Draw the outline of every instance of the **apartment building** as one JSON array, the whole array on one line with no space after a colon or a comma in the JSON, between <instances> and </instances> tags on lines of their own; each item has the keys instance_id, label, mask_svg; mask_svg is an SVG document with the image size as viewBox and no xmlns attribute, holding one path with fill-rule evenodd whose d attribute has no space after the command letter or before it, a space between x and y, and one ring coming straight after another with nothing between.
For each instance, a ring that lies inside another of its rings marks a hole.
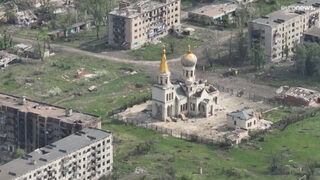
<instances>
[{"instance_id":1,"label":"apartment building","mask_svg":"<svg viewBox=\"0 0 320 180\"><path fill-rule=\"evenodd\" d=\"M171 31L178 31L180 28L180 0L148 0L144 1L140 1L135 3L131 3L120 1L119 3L119 7L110 12L108 16L108 41L110 45L121 46L127 49L138 49L146 43L154 41L154 40L165 36Z\"/></svg>"},{"instance_id":2,"label":"apartment building","mask_svg":"<svg viewBox=\"0 0 320 180\"><path fill-rule=\"evenodd\" d=\"M250 44L251 48L255 43L260 43L264 46L266 55L268 60L278 62L286 57L285 50L288 49L289 55L292 55L294 48L295 44L299 44L305 32L314 27L320 27L319 15L320 11L320 5L319 0L303 0L298 3L290 6L281 10L277 11L250 22L248 27Z\"/></svg>"},{"instance_id":3,"label":"apartment building","mask_svg":"<svg viewBox=\"0 0 320 180\"><path fill-rule=\"evenodd\" d=\"M52 143L80 130L89 127L101 128L101 118L96 116L73 111L70 109L65 109L60 107L26 99L25 97L18 97L1 93L0 94L0 148L13 152L18 148L25 149L27 153L36 149Z\"/></svg>"},{"instance_id":4,"label":"apartment building","mask_svg":"<svg viewBox=\"0 0 320 180\"><path fill-rule=\"evenodd\" d=\"M0 179L7 180L69 180L73 179L82 180L95 180L106 174L111 173L113 160L112 136L111 132L93 128L87 128L51 144L47 145L44 147L36 150L20 158L14 160L0 167Z\"/></svg>"}]
</instances>

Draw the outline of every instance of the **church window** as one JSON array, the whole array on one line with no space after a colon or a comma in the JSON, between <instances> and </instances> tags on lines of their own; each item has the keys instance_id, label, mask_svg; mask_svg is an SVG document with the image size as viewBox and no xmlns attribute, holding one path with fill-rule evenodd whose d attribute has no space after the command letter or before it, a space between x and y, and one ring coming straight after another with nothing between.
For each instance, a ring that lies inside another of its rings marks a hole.
<instances>
[{"instance_id":1,"label":"church window","mask_svg":"<svg viewBox=\"0 0 320 180\"><path fill-rule=\"evenodd\" d=\"M166 99L168 102L169 98L169 94L166 94Z\"/></svg>"},{"instance_id":2,"label":"church window","mask_svg":"<svg viewBox=\"0 0 320 180\"><path fill-rule=\"evenodd\" d=\"M182 106L181 104L180 107L180 111L183 111Z\"/></svg>"},{"instance_id":3,"label":"church window","mask_svg":"<svg viewBox=\"0 0 320 180\"><path fill-rule=\"evenodd\" d=\"M168 84L168 79L166 77L165 83Z\"/></svg>"},{"instance_id":4,"label":"church window","mask_svg":"<svg viewBox=\"0 0 320 180\"><path fill-rule=\"evenodd\" d=\"M193 71L191 71L191 77L193 77Z\"/></svg>"},{"instance_id":5,"label":"church window","mask_svg":"<svg viewBox=\"0 0 320 180\"><path fill-rule=\"evenodd\" d=\"M162 85L163 78L161 76L160 79L160 84Z\"/></svg>"},{"instance_id":6,"label":"church window","mask_svg":"<svg viewBox=\"0 0 320 180\"><path fill-rule=\"evenodd\" d=\"M186 77L190 76L189 75L189 72L187 70L186 72Z\"/></svg>"},{"instance_id":7,"label":"church window","mask_svg":"<svg viewBox=\"0 0 320 180\"><path fill-rule=\"evenodd\" d=\"M235 127L237 124L235 120L234 123Z\"/></svg>"}]
</instances>

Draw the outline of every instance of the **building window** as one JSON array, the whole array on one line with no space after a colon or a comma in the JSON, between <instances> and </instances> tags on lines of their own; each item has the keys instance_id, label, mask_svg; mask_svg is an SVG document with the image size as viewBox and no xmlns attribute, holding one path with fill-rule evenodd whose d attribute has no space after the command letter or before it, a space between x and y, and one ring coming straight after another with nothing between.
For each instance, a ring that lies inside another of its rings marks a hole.
<instances>
[{"instance_id":1,"label":"building window","mask_svg":"<svg viewBox=\"0 0 320 180\"><path fill-rule=\"evenodd\" d=\"M235 120L234 123L235 127L237 124Z\"/></svg>"}]
</instances>

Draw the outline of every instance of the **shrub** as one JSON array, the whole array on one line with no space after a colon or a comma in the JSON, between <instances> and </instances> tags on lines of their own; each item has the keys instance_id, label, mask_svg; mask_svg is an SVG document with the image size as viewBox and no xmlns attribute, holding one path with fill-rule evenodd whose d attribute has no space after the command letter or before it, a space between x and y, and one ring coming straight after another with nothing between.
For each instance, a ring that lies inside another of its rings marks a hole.
<instances>
[{"instance_id":1,"label":"shrub","mask_svg":"<svg viewBox=\"0 0 320 180\"><path fill-rule=\"evenodd\" d=\"M137 145L134 150L133 149L132 155L142 155L146 154L151 151L154 147L154 141L152 140L148 140L144 142Z\"/></svg>"}]
</instances>

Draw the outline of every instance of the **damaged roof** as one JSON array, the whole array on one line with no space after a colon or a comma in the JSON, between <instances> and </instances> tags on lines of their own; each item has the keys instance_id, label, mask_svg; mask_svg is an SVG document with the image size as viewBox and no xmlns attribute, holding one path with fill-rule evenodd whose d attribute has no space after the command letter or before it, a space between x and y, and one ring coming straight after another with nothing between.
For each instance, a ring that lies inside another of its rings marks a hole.
<instances>
[{"instance_id":1,"label":"damaged roof","mask_svg":"<svg viewBox=\"0 0 320 180\"><path fill-rule=\"evenodd\" d=\"M254 114L254 110L249 108L243 108L245 109L235 111L227 114L227 116L231 116L242 120L248 120L252 118L253 118Z\"/></svg>"}]
</instances>

